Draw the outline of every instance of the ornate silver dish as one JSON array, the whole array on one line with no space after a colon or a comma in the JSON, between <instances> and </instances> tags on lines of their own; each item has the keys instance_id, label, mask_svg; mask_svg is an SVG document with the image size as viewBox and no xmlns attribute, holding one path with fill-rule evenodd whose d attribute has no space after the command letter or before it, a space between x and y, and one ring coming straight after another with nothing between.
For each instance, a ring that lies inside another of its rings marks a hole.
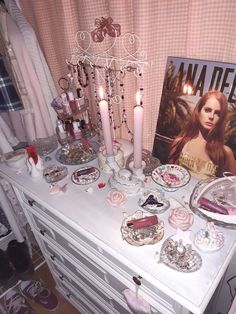
<instances>
[{"instance_id":1,"label":"ornate silver dish","mask_svg":"<svg viewBox=\"0 0 236 314\"><path fill-rule=\"evenodd\" d=\"M131 228L127 226L128 222L134 219L144 218L145 217L151 216L153 215L149 213L145 213L140 210L139 210L134 213L134 214L130 216L126 215L122 223L121 230L122 238L128 242L130 244L136 246L149 245L154 244L158 242L163 238L164 234L164 222L162 221L158 221L158 223L152 226L144 228L136 229Z\"/></svg>"},{"instance_id":2,"label":"ornate silver dish","mask_svg":"<svg viewBox=\"0 0 236 314\"><path fill-rule=\"evenodd\" d=\"M68 165L77 165L86 163L91 161L95 159L96 157L96 153L92 147L86 146L81 143L75 143L69 144L66 145L57 150L56 155L56 157L57 161L63 164Z\"/></svg>"},{"instance_id":3,"label":"ornate silver dish","mask_svg":"<svg viewBox=\"0 0 236 314\"><path fill-rule=\"evenodd\" d=\"M199 201L200 197L205 197L211 201L217 203L221 202L221 206L227 208L228 205L226 200L223 200L219 195L217 200L216 197L216 192L225 189L229 189L232 185L232 184L236 179L236 177L229 177L217 178L215 177L200 181L196 185L191 195L189 202L190 209L196 214L208 221L212 221L217 225L227 228L236 229L236 215L228 215L212 212L207 210L203 208L199 205Z\"/></svg>"},{"instance_id":4,"label":"ornate silver dish","mask_svg":"<svg viewBox=\"0 0 236 314\"><path fill-rule=\"evenodd\" d=\"M193 249L191 244L183 244L182 240L176 241L170 237L162 243L161 252L157 254L159 258L158 263L163 263L167 266L177 271L188 273L197 271L201 267L202 263L202 259L198 252Z\"/></svg>"}]
</instances>

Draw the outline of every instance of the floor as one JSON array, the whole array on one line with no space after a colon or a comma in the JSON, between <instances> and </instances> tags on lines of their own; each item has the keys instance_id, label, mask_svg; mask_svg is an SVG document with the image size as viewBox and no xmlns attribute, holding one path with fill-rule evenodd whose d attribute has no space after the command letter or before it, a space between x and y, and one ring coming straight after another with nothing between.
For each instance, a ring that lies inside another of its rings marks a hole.
<instances>
[{"instance_id":1,"label":"floor","mask_svg":"<svg viewBox=\"0 0 236 314\"><path fill-rule=\"evenodd\" d=\"M47 311L47 310L40 305L29 301L30 305L34 308L35 312L35 314L45 314L49 313L62 314L79 314L79 311L76 309L62 297L59 293L55 288L55 283L53 278L48 268L46 263L45 263L40 250L38 248L34 250L32 260L36 270L32 276L32 279L39 280L41 280L44 284L46 286L52 291L56 294L59 300L59 305L58 309L52 312ZM3 287L0 287L0 304L3 304L3 299L6 292ZM0 310L0 314L2 314L1 309ZM16 287L17 289L17 284Z\"/></svg>"}]
</instances>

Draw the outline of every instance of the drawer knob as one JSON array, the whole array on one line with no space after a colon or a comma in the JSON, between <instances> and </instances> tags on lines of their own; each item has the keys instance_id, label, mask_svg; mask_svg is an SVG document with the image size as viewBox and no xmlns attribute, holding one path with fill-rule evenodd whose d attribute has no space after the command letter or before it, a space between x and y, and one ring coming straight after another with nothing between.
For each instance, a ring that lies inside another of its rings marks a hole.
<instances>
[{"instance_id":1,"label":"drawer knob","mask_svg":"<svg viewBox=\"0 0 236 314\"><path fill-rule=\"evenodd\" d=\"M47 230L42 230L41 228L40 233L44 236Z\"/></svg>"},{"instance_id":2,"label":"drawer knob","mask_svg":"<svg viewBox=\"0 0 236 314\"><path fill-rule=\"evenodd\" d=\"M56 256L55 255L51 255L50 258L54 261Z\"/></svg>"},{"instance_id":3,"label":"drawer knob","mask_svg":"<svg viewBox=\"0 0 236 314\"><path fill-rule=\"evenodd\" d=\"M135 277L137 276L133 276L133 280L136 285L140 286L141 285L141 281L142 277L141 276Z\"/></svg>"},{"instance_id":4,"label":"drawer knob","mask_svg":"<svg viewBox=\"0 0 236 314\"><path fill-rule=\"evenodd\" d=\"M32 207L35 202L35 200L28 200L29 205Z\"/></svg>"}]
</instances>

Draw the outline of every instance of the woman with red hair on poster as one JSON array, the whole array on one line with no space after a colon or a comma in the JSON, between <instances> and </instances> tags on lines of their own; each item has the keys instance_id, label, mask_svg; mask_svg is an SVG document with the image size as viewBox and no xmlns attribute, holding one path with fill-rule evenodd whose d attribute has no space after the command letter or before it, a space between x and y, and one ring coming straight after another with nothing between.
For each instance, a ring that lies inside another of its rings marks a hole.
<instances>
[{"instance_id":1,"label":"woman with red hair on poster","mask_svg":"<svg viewBox=\"0 0 236 314\"><path fill-rule=\"evenodd\" d=\"M188 169L192 175L200 179L203 179L212 176L222 176L224 172L229 172L233 175L236 175L236 163L233 152L230 147L224 145L224 136L226 120L226 116L228 111L228 103L224 94L218 91L210 91L205 93L198 102L186 126L179 136L175 138L171 146L168 158L169 162L181 165Z\"/></svg>"}]
</instances>

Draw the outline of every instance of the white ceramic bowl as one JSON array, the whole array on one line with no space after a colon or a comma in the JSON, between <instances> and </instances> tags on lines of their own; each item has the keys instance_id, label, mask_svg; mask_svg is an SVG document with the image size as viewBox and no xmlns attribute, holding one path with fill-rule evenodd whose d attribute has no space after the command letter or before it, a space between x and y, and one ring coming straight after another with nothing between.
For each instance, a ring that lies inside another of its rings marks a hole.
<instances>
[{"instance_id":1,"label":"white ceramic bowl","mask_svg":"<svg viewBox=\"0 0 236 314\"><path fill-rule=\"evenodd\" d=\"M27 158L27 154L26 149L21 149L14 151L4 154L4 160L6 164L10 167L15 168L23 168L26 164Z\"/></svg>"}]
</instances>

